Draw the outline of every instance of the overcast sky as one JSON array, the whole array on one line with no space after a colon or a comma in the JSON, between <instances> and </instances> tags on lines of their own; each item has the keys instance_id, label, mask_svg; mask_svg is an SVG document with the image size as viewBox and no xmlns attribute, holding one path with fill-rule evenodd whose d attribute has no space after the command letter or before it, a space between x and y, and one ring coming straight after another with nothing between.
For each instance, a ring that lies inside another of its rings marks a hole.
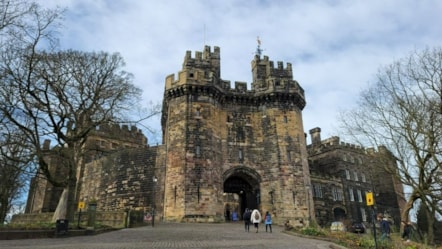
<instances>
[{"instance_id":1,"label":"overcast sky","mask_svg":"<svg viewBox=\"0 0 442 249\"><path fill-rule=\"evenodd\" d=\"M250 86L252 77L250 64L257 46L256 38L260 36L262 52L275 62L292 63L294 79L304 88L307 104L303 114L305 133L315 127L321 127L323 139L337 134L337 112L355 104L360 90L375 79L375 74L380 67L406 56L415 49L438 46L442 40L442 1L436 0L352 0L342 1L326 0L322 1L308 0L205 0L157 0L37 0L45 7L61 6L67 9L60 40L62 49L72 49L84 51L120 52L127 64L125 70L134 74L134 84L143 89L144 106L150 101L158 102L162 100L165 76L181 71L185 51L202 51L205 45L221 47L221 76L223 80L247 82ZM150 144L160 143L160 140L147 134ZM152 123L160 130L159 118Z\"/></svg>"}]
</instances>

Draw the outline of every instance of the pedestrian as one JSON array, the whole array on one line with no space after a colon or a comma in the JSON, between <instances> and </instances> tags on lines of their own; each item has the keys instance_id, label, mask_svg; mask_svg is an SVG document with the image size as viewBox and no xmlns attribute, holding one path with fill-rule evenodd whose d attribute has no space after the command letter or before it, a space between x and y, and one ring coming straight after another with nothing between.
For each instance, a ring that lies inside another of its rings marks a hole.
<instances>
[{"instance_id":1,"label":"pedestrian","mask_svg":"<svg viewBox=\"0 0 442 249\"><path fill-rule=\"evenodd\" d=\"M382 241L387 238L389 239L390 237L390 225L388 219L382 216L383 215L378 215L378 221L380 222L380 226L381 234L380 241Z\"/></svg>"},{"instance_id":2,"label":"pedestrian","mask_svg":"<svg viewBox=\"0 0 442 249\"><path fill-rule=\"evenodd\" d=\"M404 225L403 229L402 238L404 240L406 240L406 242L409 242L411 238L411 234L412 228L411 222L407 221L409 222L402 221L403 227Z\"/></svg>"},{"instance_id":3,"label":"pedestrian","mask_svg":"<svg viewBox=\"0 0 442 249\"><path fill-rule=\"evenodd\" d=\"M238 222L238 214L236 210L235 209L232 213L232 221L236 222L237 220Z\"/></svg>"},{"instance_id":4,"label":"pedestrian","mask_svg":"<svg viewBox=\"0 0 442 249\"><path fill-rule=\"evenodd\" d=\"M264 222L265 220L265 223L266 233L268 230L269 227L270 233L272 233L272 218L268 210L265 215Z\"/></svg>"},{"instance_id":5,"label":"pedestrian","mask_svg":"<svg viewBox=\"0 0 442 249\"><path fill-rule=\"evenodd\" d=\"M248 232L249 232L251 219L251 210L247 208L246 209L243 215L243 219L245 224L245 231Z\"/></svg>"},{"instance_id":6,"label":"pedestrian","mask_svg":"<svg viewBox=\"0 0 442 249\"><path fill-rule=\"evenodd\" d=\"M261 221L261 216L260 212L256 209L254 209L251 214L251 221L254 225L254 226L256 229L256 233L258 233L259 224Z\"/></svg>"}]
</instances>

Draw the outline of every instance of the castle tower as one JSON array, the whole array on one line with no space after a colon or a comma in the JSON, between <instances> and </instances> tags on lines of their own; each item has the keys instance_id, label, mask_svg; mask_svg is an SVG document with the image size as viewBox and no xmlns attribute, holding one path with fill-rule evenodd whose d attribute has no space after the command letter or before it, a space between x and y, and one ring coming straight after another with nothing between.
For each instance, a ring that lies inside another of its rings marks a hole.
<instances>
[{"instance_id":1,"label":"castle tower","mask_svg":"<svg viewBox=\"0 0 442 249\"><path fill-rule=\"evenodd\" d=\"M258 54L252 62L253 82L249 91L245 82L235 82L234 88L230 88L230 82L221 79L220 60L220 49L215 46L213 52L207 45L202 52L196 52L193 58L190 50L186 52L182 69L178 74L177 80L173 74L166 78L162 116L163 141L166 153L163 205L162 215L166 221L198 221L209 222L222 221L229 218L229 213L235 211L241 215L245 208L257 208L263 212L270 211L273 215L275 223L281 224L287 220L293 225L301 226L306 225L314 213L310 191L310 179L307 161L306 143L303 129L302 110L306 104L303 90L292 77L291 63L285 67L279 61L276 68L266 55L262 60Z\"/></svg>"}]
</instances>

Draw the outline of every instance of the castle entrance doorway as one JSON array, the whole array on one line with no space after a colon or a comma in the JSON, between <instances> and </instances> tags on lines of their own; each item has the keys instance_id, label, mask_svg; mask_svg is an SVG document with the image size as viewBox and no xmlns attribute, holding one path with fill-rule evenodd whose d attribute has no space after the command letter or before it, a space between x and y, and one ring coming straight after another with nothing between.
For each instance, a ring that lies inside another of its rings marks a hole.
<instances>
[{"instance_id":1,"label":"castle entrance doorway","mask_svg":"<svg viewBox=\"0 0 442 249\"><path fill-rule=\"evenodd\" d=\"M253 209L259 208L260 202L260 178L258 174L253 170L245 167L239 167L228 171L224 173L224 179L223 190L225 217L227 221L234 219L237 214L238 219L242 219L242 215L246 208Z\"/></svg>"},{"instance_id":2,"label":"castle entrance doorway","mask_svg":"<svg viewBox=\"0 0 442 249\"><path fill-rule=\"evenodd\" d=\"M346 213L344 209L337 207L335 208L334 208L333 212L334 216L334 220L337 221L338 221L342 220L346 218Z\"/></svg>"}]
</instances>

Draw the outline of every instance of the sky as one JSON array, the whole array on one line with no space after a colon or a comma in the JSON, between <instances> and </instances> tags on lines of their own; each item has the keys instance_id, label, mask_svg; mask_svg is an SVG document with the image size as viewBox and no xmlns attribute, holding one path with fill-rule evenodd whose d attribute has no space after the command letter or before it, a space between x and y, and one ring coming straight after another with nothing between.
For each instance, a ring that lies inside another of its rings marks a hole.
<instances>
[{"instance_id":1,"label":"sky","mask_svg":"<svg viewBox=\"0 0 442 249\"><path fill-rule=\"evenodd\" d=\"M221 47L221 79L231 81L232 87L235 81L247 82L249 87L252 80L251 65L257 46L257 37L260 37L263 54L273 61L292 64L294 78L304 90L307 104L303 111L304 131L308 134L310 129L320 126L322 139L339 134L338 112L355 106L360 91L376 80L376 74L380 68L408 55L413 51L439 46L442 40L442 1L436 0L326 0L322 1L316 0L164 0L37 0L42 6L51 8L57 6L67 8L60 35L60 45L62 49L73 49L87 52L102 51L121 54L127 64L124 70L134 74L134 84L143 90L143 105L147 106L149 102L160 103L163 97L165 77L180 72L186 51L203 51L204 45ZM161 143L160 133L156 134L145 133L149 139L149 144ZM159 117L150 121L151 128L161 130Z\"/></svg>"}]
</instances>

